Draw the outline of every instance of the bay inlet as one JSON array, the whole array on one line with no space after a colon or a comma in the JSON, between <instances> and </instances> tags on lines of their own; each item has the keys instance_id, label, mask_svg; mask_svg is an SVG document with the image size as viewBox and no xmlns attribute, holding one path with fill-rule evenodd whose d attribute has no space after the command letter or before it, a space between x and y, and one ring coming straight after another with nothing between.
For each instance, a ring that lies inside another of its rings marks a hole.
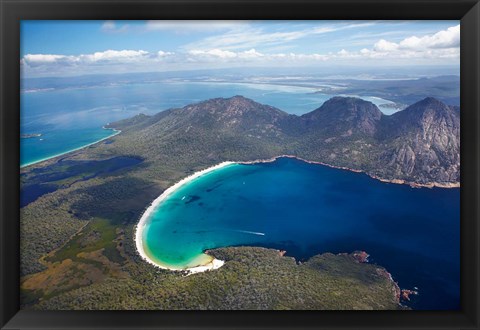
<instances>
[{"instance_id":1,"label":"bay inlet","mask_svg":"<svg viewBox=\"0 0 480 330\"><path fill-rule=\"evenodd\" d=\"M362 173L356 173L290 158L279 158L273 161L247 164L226 162L187 177L168 189L151 204L141 218L135 234L137 249L144 259L158 267L195 272L219 268L224 262L207 255L204 251L222 247L243 246L257 246L284 250L299 262L324 252L340 253L364 250L371 254L371 261L387 268L402 288L418 287L420 294L412 299L411 307L415 309L459 309L459 235L459 189L420 188L381 182Z\"/></svg>"}]
</instances>

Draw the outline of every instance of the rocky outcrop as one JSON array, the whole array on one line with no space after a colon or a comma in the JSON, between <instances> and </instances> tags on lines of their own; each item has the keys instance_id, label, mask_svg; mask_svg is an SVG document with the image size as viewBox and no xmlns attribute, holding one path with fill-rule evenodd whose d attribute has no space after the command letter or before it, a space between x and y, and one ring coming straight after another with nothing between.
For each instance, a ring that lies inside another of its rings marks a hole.
<instances>
[{"instance_id":1,"label":"rocky outcrop","mask_svg":"<svg viewBox=\"0 0 480 330\"><path fill-rule=\"evenodd\" d=\"M388 146L379 156L379 163L383 164L383 176L410 180L418 183L437 182L459 182L460 178L460 112L433 98L427 98L401 111L384 119L382 129L378 139Z\"/></svg>"},{"instance_id":2,"label":"rocky outcrop","mask_svg":"<svg viewBox=\"0 0 480 330\"><path fill-rule=\"evenodd\" d=\"M413 295L418 295L418 291L405 289L403 289L402 288L400 297L402 301L410 301L410 296Z\"/></svg>"},{"instance_id":3,"label":"rocky outcrop","mask_svg":"<svg viewBox=\"0 0 480 330\"><path fill-rule=\"evenodd\" d=\"M367 252L363 251L355 251L352 255L355 260L360 263L367 263L368 261L369 256L370 256Z\"/></svg>"}]
</instances>

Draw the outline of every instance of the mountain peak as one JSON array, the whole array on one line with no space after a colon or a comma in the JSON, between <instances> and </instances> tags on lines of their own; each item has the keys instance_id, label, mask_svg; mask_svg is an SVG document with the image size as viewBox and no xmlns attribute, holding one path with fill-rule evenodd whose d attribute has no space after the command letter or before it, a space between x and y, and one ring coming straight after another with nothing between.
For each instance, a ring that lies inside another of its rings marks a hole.
<instances>
[{"instance_id":1,"label":"mountain peak","mask_svg":"<svg viewBox=\"0 0 480 330\"><path fill-rule=\"evenodd\" d=\"M361 103L363 102L368 103L372 103L370 102L357 97L349 96L334 96L325 102L325 103L330 102L334 102L353 103Z\"/></svg>"},{"instance_id":2,"label":"mountain peak","mask_svg":"<svg viewBox=\"0 0 480 330\"><path fill-rule=\"evenodd\" d=\"M225 102L233 105L244 106L249 106L247 107L254 106L267 106L262 104L261 104L253 100L240 95L235 95L235 96L228 98L224 98Z\"/></svg>"},{"instance_id":3,"label":"mountain peak","mask_svg":"<svg viewBox=\"0 0 480 330\"><path fill-rule=\"evenodd\" d=\"M437 98L432 97L427 97L425 98L421 101L419 102L441 102L436 99Z\"/></svg>"},{"instance_id":4,"label":"mountain peak","mask_svg":"<svg viewBox=\"0 0 480 330\"><path fill-rule=\"evenodd\" d=\"M254 102L253 100L245 97L241 95L236 95L229 98L225 98L228 100L232 100L247 101Z\"/></svg>"},{"instance_id":5,"label":"mountain peak","mask_svg":"<svg viewBox=\"0 0 480 330\"><path fill-rule=\"evenodd\" d=\"M382 113L372 102L364 100L360 98L354 97L348 97L336 96L324 102L322 106L314 111L331 111L342 112L346 114L352 114L369 115L375 118L380 119Z\"/></svg>"},{"instance_id":6,"label":"mountain peak","mask_svg":"<svg viewBox=\"0 0 480 330\"><path fill-rule=\"evenodd\" d=\"M265 107L274 108L267 105L261 104L253 100L240 95L236 95L228 98L222 98L224 97L210 99L203 101L193 105L188 106L185 108L191 108L197 106L202 106L209 105L219 109L219 110L226 109L233 107L258 108Z\"/></svg>"},{"instance_id":7,"label":"mountain peak","mask_svg":"<svg viewBox=\"0 0 480 330\"><path fill-rule=\"evenodd\" d=\"M211 99L177 109L175 111L182 116L183 120L193 127L207 127L218 130L227 130L231 132L244 132L253 136L260 136L259 132L265 132L265 134L276 135L281 133L283 121L290 116L281 110L267 105L261 104L243 96L238 95L228 98L217 98Z\"/></svg>"},{"instance_id":8,"label":"mountain peak","mask_svg":"<svg viewBox=\"0 0 480 330\"><path fill-rule=\"evenodd\" d=\"M445 106L445 104L439 100L433 97L426 97L426 98L422 100L415 103L414 105L429 106Z\"/></svg>"},{"instance_id":9,"label":"mountain peak","mask_svg":"<svg viewBox=\"0 0 480 330\"><path fill-rule=\"evenodd\" d=\"M432 97L428 97L411 105L405 109L390 116L386 122L384 133L390 136L398 136L406 134L408 132L417 132L414 134L421 134L425 141L434 138L441 140L442 135L447 137L447 132L452 132L454 136L459 128L459 112L455 107L450 107L441 101Z\"/></svg>"},{"instance_id":10,"label":"mountain peak","mask_svg":"<svg viewBox=\"0 0 480 330\"><path fill-rule=\"evenodd\" d=\"M456 111L441 101L432 97L428 97L415 103L403 110L398 112L391 116L396 116L403 117L407 116L410 118L405 122L419 122L425 119L425 116L430 116L436 114L436 116L449 116Z\"/></svg>"},{"instance_id":11,"label":"mountain peak","mask_svg":"<svg viewBox=\"0 0 480 330\"><path fill-rule=\"evenodd\" d=\"M340 132L347 136L357 133L364 133L372 136L376 130L376 123L381 119L382 115L381 111L372 103L356 97L345 97L337 96L328 100L319 108L301 117L307 121L307 125L313 127L330 127L330 130Z\"/></svg>"}]
</instances>

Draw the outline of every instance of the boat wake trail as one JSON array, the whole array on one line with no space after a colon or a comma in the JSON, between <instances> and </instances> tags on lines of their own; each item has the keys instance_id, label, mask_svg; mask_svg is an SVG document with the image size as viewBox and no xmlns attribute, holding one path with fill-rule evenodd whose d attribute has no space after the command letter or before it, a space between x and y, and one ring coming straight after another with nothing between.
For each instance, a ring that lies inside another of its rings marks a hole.
<instances>
[{"instance_id":1,"label":"boat wake trail","mask_svg":"<svg viewBox=\"0 0 480 330\"><path fill-rule=\"evenodd\" d=\"M242 230L236 230L234 231L248 234L263 236L265 236L265 233L257 232Z\"/></svg>"}]
</instances>

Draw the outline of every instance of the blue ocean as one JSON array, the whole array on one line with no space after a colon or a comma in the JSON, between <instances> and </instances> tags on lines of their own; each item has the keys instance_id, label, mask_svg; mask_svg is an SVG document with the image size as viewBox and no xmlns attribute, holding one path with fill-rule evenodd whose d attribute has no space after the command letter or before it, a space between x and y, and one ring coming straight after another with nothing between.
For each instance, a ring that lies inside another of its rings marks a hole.
<instances>
[{"instance_id":1,"label":"blue ocean","mask_svg":"<svg viewBox=\"0 0 480 330\"><path fill-rule=\"evenodd\" d=\"M207 249L230 246L261 246L286 250L288 255L302 261L316 254L327 252L339 253L363 250L371 255L370 261L385 267L402 288L411 289L418 288L419 295L413 296L407 306L423 310L449 310L460 309L460 189L420 188L380 182L363 174L337 169L289 158L281 158L271 163L243 164L233 164L210 172L180 187L158 206L151 215L143 232L144 245L151 257L164 264L181 267L187 265Z\"/></svg>"},{"instance_id":2,"label":"blue ocean","mask_svg":"<svg viewBox=\"0 0 480 330\"><path fill-rule=\"evenodd\" d=\"M169 108L179 107L212 98L242 95L258 102L274 106L289 113L298 114L309 112L317 108L332 96L318 93L314 88L258 84L191 82L159 82L155 83L133 83L104 86L95 86L87 88L70 88L46 90L25 91L21 93L21 134L41 134L41 137L21 138L21 167L94 143L115 133L101 128L108 123L133 116L139 113L154 114ZM392 102L377 98L363 97L377 104L384 104Z\"/></svg>"}]
</instances>

